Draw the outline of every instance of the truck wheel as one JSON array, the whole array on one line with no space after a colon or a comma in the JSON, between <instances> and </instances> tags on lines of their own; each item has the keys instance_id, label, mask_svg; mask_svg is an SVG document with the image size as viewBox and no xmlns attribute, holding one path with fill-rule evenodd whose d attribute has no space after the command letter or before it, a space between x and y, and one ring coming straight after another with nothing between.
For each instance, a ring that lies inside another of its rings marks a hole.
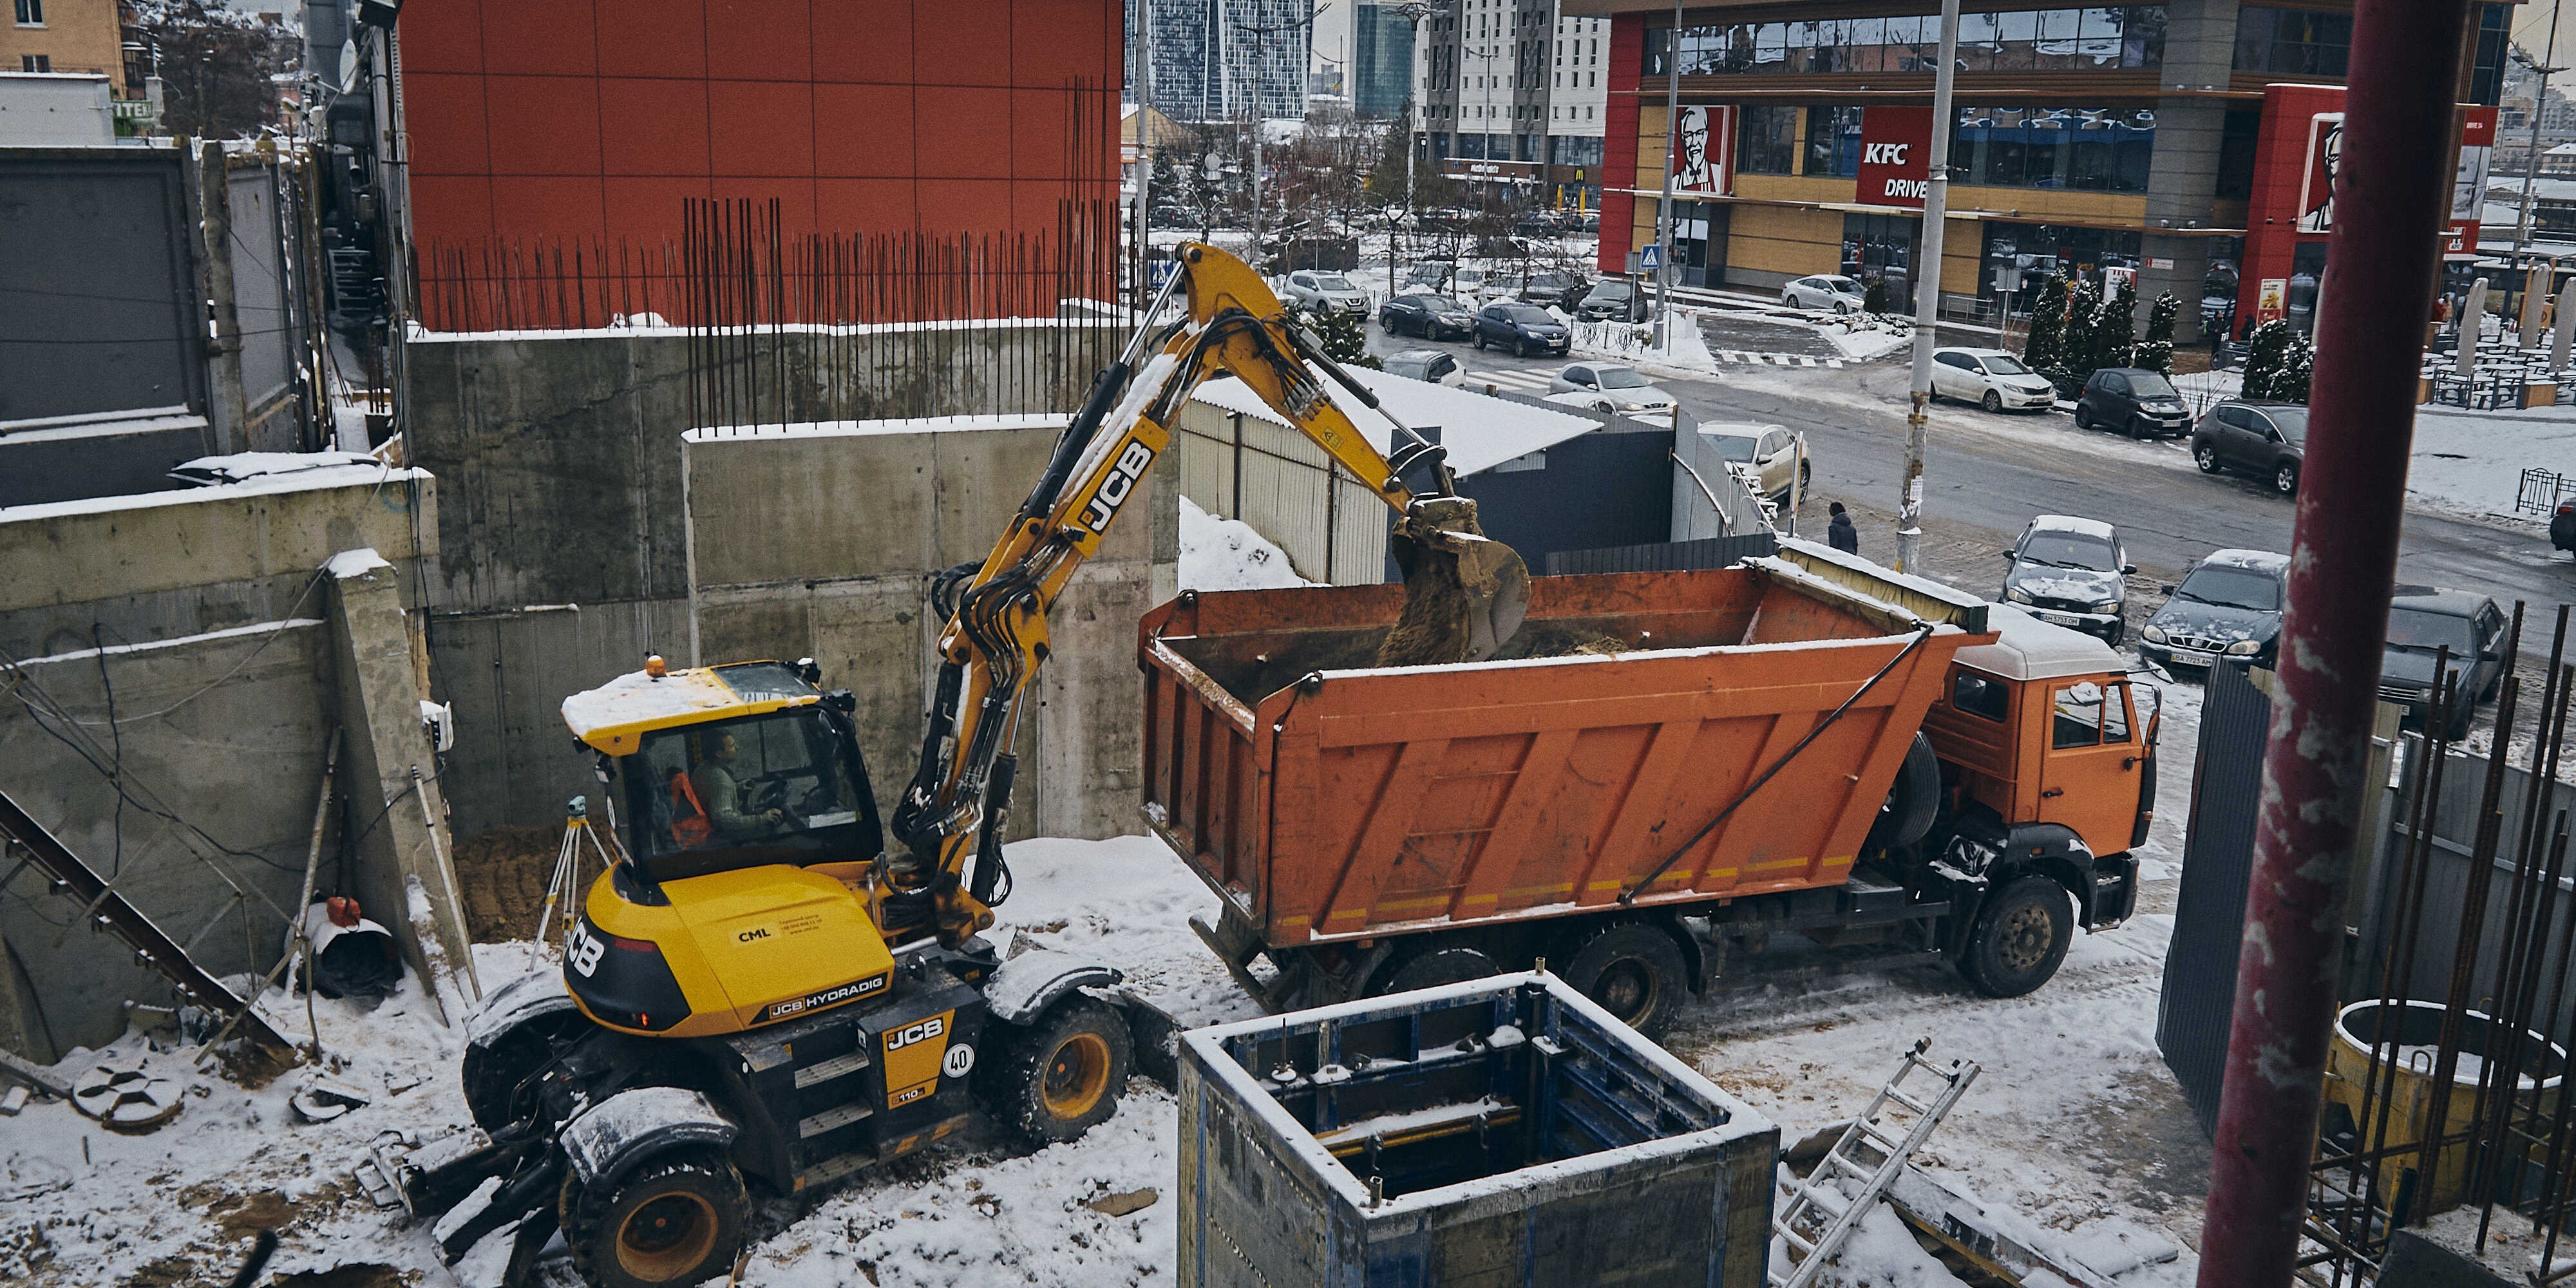
<instances>
[{"instance_id":1,"label":"truck wheel","mask_svg":"<svg viewBox=\"0 0 2576 1288\"><path fill-rule=\"evenodd\" d=\"M737 1171L716 1154L684 1151L645 1163L603 1192L568 1177L559 1205L562 1231L582 1280L599 1288L656 1288L694 1284L729 1272L745 1241L750 1212L748 1195Z\"/></svg>"},{"instance_id":2,"label":"truck wheel","mask_svg":"<svg viewBox=\"0 0 2576 1288\"><path fill-rule=\"evenodd\" d=\"M1988 898L1958 965L1963 975L1982 993L1995 998L2018 997L2034 991L2054 975L2064 959L2072 937L2072 914L2067 891L2050 877L2025 874Z\"/></svg>"},{"instance_id":3,"label":"truck wheel","mask_svg":"<svg viewBox=\"0 0 2576 1288\"><path fill-rule=\"evenodd\" d=\"M988 1109L999 1121L1038 1147L1075 1140L1114 1113L1131 1067L1132 1041L1123 1019L1108 1005L1078 994L1054 1005L1033 1027L1004 1034L1003 1050L984 1066L988 1072L981 1088Z\"/></svg>"},{"instance_id":4,"label":"truck wheel","mask_svg":"<svg viewBox=\"0 0 2576 1288\"><path fill-rule=\"evenodd\" d=\"M1565 982L1647 1037L1658 1038L1669 1028L1688 995L1689 970L1679 947L1669 933L1652 924L1620 922L1602 926L1579 938L1560 975Z\"/></svg>"},{"instance_id":5,"label":"truck wheel","mask_svg":"<svg viewBox=\"0 0 2576 1288\"><path fill-rule=\"evenodd\" d=\"M473 1123L488 1133L516 1119L512 1099L518 1088L553 1056L554 1043L586 1021L576 1010L533 1017L485 1045L469 1046L461 1060L460 1081Z\"/></svg>"},{"instance_id":6,"label":"truck wheel","mask_svg":"<svg viewBox=\"0 0 2576 1288\"><path fill-rule=\"evenodd\" d=\"M1880 811L1864 841L1863 854L1879 854L1920 840L1933 823L1941 797L1939 758L1927 737L1918 731L1910 745Z\"/></svg>"},{"instance_id":7,"label":"truck wheel","mask_svg":"<svg viewBox=\"0 0 2576 1288\"><path fill-rule=\"evenodd\" d=\"M1452 944L1418 951L1403 958L1383 976L1380 985L1370 991L1373 996L1400 993L1493 976L1502 973L1499 964L1483 950L1464 945Z\"/></svg>"}]
</instances>

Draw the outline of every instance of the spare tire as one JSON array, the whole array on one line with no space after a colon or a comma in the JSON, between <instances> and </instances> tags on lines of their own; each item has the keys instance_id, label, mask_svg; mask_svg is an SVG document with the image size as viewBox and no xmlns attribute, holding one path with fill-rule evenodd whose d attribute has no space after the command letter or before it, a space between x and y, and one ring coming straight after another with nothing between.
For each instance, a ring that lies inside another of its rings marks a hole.
<instances>
[{"instance_id":1,"label":"spare tire","mask_svg":"<svg viewBox=\"0 0 2576 1288\"><path fill-rule=\"evenodd\" d=\"M1938 758L1926 736L1917 731L1863 846L1863 855L1880 853L1916 842L1929 830L1940 804L1941 786Z\"/></svg>"}]
</instances>

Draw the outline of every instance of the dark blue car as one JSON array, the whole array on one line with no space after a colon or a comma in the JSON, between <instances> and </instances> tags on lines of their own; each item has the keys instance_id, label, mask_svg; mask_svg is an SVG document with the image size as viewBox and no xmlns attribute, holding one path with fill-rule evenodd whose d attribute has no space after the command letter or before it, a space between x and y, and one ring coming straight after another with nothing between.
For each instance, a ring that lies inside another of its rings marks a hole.
<instances>
[{"instance_id":1,"label":"dark blue car","mask_svg":"<svg viewBox=\"0 0 2576 1288\"><path fill-rule=\"evenodd\" d=\"M1540 353L1565 354L1570 348L1570 328L1544 309L1529 304L1506 302L1486 306L1476 317L1474 345L1479 350L1492 346L1507 348L1522 357Z\"/></svg>"}]
</instances>

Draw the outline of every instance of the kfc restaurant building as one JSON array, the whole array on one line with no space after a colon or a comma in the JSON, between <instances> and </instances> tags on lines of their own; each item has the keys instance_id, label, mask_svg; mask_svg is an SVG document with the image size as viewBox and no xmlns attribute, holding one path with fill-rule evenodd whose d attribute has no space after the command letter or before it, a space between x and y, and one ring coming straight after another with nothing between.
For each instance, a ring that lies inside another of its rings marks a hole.
<instances>
[{"instance_id":1,"label":"kfc restaurant building","mask_svg":"<svg viewBox=\"0 0 2576 1288\"><path fill-rule=\"evenodd\" d=\"M2314 212L2339 113L2351 21L2349 0L2041 8L2025 0L1965 0L1955 81L1948 228L1939 278L1946 310L1993 313L2000 299L2024 308L2044 272L2135 272L2142 305L2168 289L2184 302L2177 338L2191 338L2205 293L2215 324L2251 318L2265 297L2287 304L2300 269L2321 275L2325 233ZM1667 69L1680 69L1673 259L1683 283L1769 290L1809 273L1880 277L1900 299L1919 275L1920 215L1930 171L1931 93L1940 37L1935 0L1712 4L1686 9L1676 38L1672 6L1647 0L1563 0L1564 12L1612 17L1599 268L1624 272L1653 237L1667 151ZM2488 3L2459 73L2465 137L2464 174L2491 141L2510 6Z\"/></svg>"}]
</instances>

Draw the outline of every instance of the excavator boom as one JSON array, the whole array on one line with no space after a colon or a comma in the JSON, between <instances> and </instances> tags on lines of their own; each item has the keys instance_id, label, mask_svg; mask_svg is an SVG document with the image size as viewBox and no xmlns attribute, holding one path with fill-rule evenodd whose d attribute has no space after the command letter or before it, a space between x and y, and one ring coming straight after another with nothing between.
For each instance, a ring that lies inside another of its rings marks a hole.
<instances>
[{"instance_id":1,"label":"excavator boom","mask_svg":"<svg viewBox=\"0 0 2576 1288\"><path fill-rule=\"evenodd\" d=\"M1118 358L1100 376L1008 530L981 564L950 570L933 585L934 606L948 621L939 641L942 662L918 769L892 819L903 854L888 853L872 883L877 923L896 942L933 934L952 947L991 923L990 905L1008 894L1000 849L1016 762L1011 752L1025 696L1048 653L1048 614L1077 568L1092 555L1170 442L1170 427L1199 383L1216 375L1233 375L1396 512L1395 554L1408 575L1404 612L1378 655L1379 665L1453 664L1487 657L1517 630L1528 600L1528 571L1517 553L1481 535L1473 501L1458 495L1443 450L1394 419L1367 388L1330 360L1249 265L1213 245L1180 246L1174 271ZM1326 380L1394 426L1391 454L1380 453L1326 388Z\"/></svg>"}]
</instances>

